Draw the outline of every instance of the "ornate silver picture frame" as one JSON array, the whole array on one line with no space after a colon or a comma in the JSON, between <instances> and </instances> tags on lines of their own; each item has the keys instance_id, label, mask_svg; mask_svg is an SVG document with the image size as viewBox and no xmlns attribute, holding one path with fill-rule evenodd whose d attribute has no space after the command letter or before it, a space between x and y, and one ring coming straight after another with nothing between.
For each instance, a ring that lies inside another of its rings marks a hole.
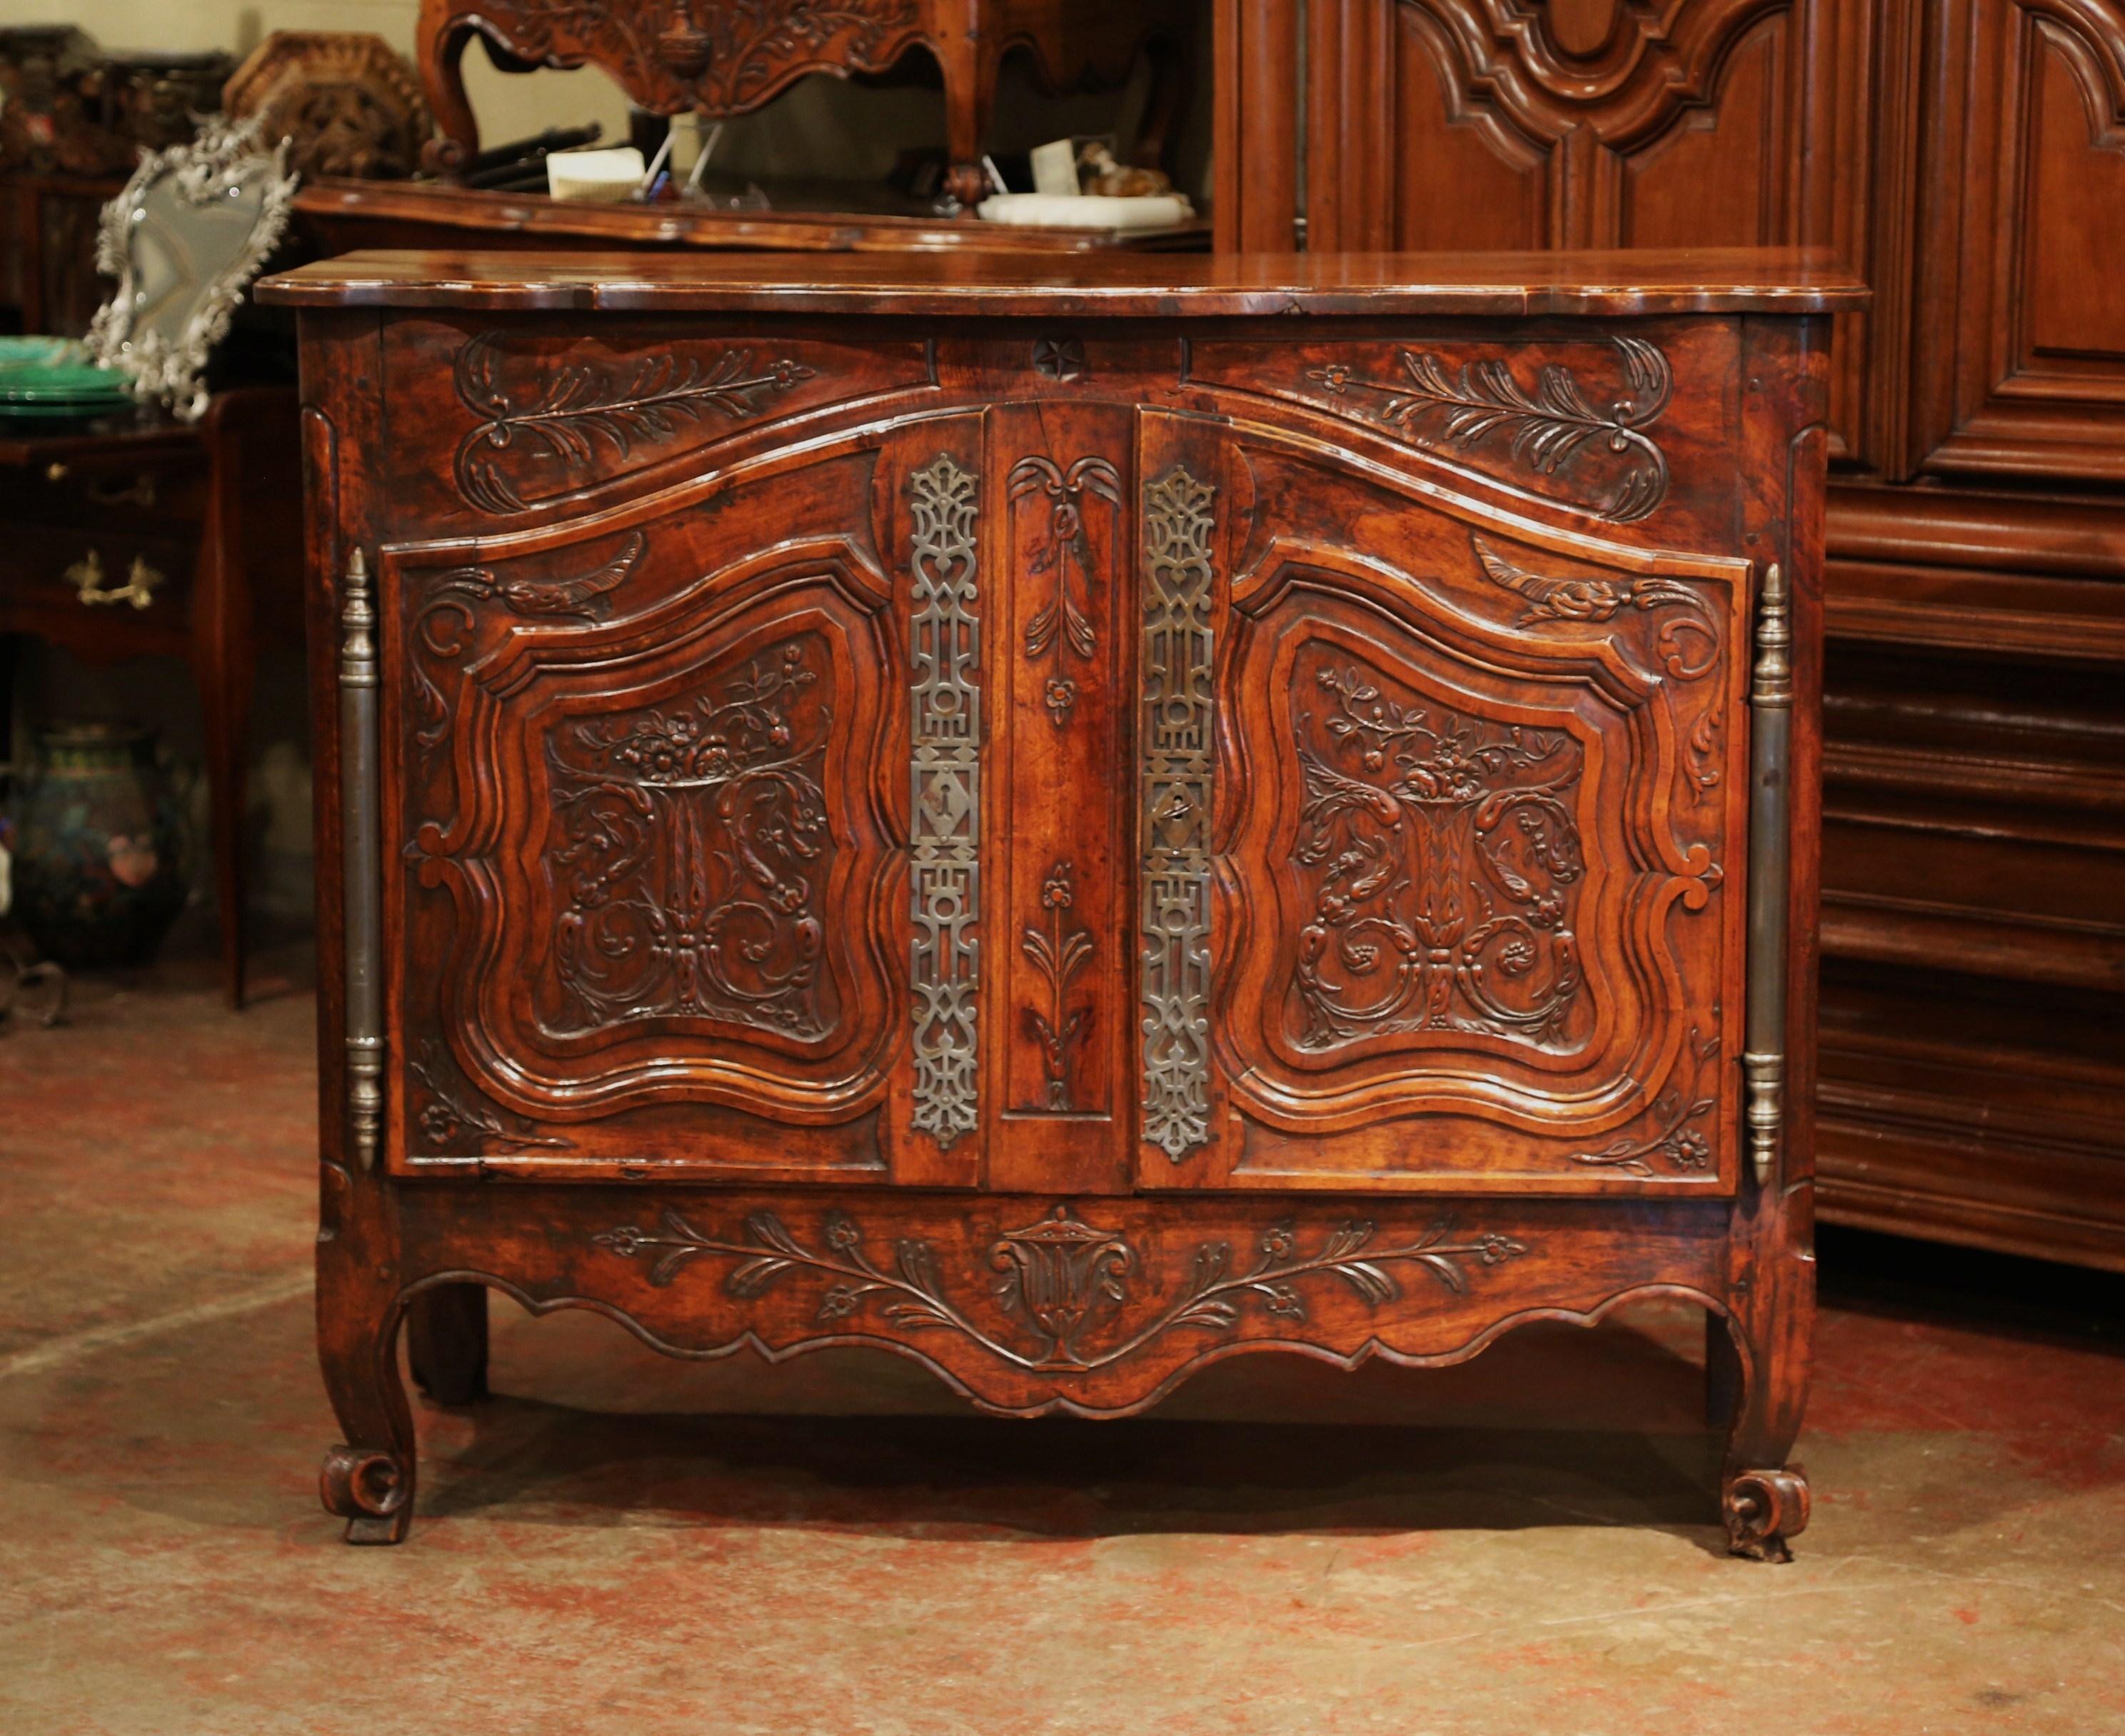
<instances>
[{"instance_id":1,"label":"ornate silver picture frame","mask_svg":"<svg viewBox=\"0 0 2125 1736\"><path fill-rule=\"evenodd\" d=\"M298 177L287 168L287 141L269 152L257 149L257 122L233 124L208 120L194 141L144 155L125 189L103 211L97 262L100 271L119 280L116 292L97 313L86 339L97 361L124 372L138 399L167 403L182 420L196 420L206 408L208 396L203 377L210 354L227 331L246 287L280 238L289 219Z\"/></svg>"}]
</instances>

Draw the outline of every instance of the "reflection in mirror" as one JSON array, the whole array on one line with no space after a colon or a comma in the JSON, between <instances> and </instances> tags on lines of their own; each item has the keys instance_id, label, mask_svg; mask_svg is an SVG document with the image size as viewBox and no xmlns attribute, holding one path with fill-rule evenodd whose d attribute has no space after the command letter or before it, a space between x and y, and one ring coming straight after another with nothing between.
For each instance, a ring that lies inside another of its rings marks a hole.
<instances>
[{"instance_id":1,"label":"reflection in mirror","mask_svg":"<svg viewBox=\"0 0 2125 1736\"><path fill-rule=\"evenodd\" d=\"M236 125L209 120L192 143L145 155L124 191L104 211L97 262L100 271L119 278L117 290L96 316L87 340L98 361L125 372L138 398L166 403L186 421L205 413L208 395L202 377L212 348L224 334L245 287L275 247L287 222L297 178L287 170L285 140L270 153L256 149L257 123Z\"/></svg>"}]
</instances>

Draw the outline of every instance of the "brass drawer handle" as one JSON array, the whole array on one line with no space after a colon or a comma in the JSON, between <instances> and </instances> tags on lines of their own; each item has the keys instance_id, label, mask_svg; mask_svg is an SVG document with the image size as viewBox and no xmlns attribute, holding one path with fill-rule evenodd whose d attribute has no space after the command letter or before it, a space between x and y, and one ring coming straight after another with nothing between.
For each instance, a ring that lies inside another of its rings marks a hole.
<instances>
[{"instance_id":1,"label":"brass drawer handle","mask_svg":"<svg viewBox=\"0 0 2125 1736\"><path fill-rule=\"evenodd\" d=\"M83 558L67 568L63 577L77 592L78 601L85 606L130 604L137 611L148 607L155 591L166 583L165 575L148 564L144 556L135 554L128 573L129 581L124 587L106 588L100 552L92 549Z\"/></svg>"}]
</instances>

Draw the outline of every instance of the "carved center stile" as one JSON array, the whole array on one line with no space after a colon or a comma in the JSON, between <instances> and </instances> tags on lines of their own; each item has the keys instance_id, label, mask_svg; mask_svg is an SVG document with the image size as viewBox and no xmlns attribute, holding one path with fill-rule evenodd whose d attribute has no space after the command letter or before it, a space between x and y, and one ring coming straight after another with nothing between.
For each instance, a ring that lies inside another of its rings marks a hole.
<instances>
[{"instance_id":1,"label":"carved center stile","mask_svg":"<svg viewBox=\"0 0 2125 1736\"><path fill-rule=\"evenodd\" d=\"M1143 870L1143 1137L1177 1163L1209 1139L1210 873L1213 645L1211 549L1214 488L1176 466L1147 488L1144 510L1143 748L1140 790Z\"/></svg>"},{"instance_id":2,"label":"carved center stile","mask_svg":"<svg viewBox=\"0 0 2125 1736\"><path fill-rule=\"evenodd\" d=\"M977 554L978 479L941 453L908 484L914 525L909 563L914 583L911 637L912 889L911 974L915 1030L912 1126L946 1149L978 1125L977 997L979 979L982 703Z\"/></svg>"}]
</instances>

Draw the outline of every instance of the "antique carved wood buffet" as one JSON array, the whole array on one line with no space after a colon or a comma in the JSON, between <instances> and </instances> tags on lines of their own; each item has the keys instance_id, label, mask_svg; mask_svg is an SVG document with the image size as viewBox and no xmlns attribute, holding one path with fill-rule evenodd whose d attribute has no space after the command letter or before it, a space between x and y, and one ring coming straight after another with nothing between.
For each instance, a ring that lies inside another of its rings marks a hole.
<instances>
[{"instance_id":1,"label":"antique carved wood buffet","mask_svg":"<svg viewBox=\"0 0 2125 1736\"><path fill-rule=\"evenodd\" d=\"M725 259L361 253L274 279L261 295L302 309L323 923L321 1356L346 1441L327 1455L323 1493L356 1541L397 1541L412 1513L415 1439L395 1347L408 1324L417 1376L445 1401L482 1390L487 1287L530 1309L594 1308L681 1357L872 1344L906 1353L993 1412L1126 1415L1211 1361L1250 1349L1444 1365L1535 1319L1593 1323L1633 1300L1683 1297L1704 1308L1732 1548L1775 1559L1808 1511L1794 1465L1812 1314L1811 1125L1826 314L1863 293L1821 255L1736 252L1091 260Z\"/></svg>"}]
</instances>

